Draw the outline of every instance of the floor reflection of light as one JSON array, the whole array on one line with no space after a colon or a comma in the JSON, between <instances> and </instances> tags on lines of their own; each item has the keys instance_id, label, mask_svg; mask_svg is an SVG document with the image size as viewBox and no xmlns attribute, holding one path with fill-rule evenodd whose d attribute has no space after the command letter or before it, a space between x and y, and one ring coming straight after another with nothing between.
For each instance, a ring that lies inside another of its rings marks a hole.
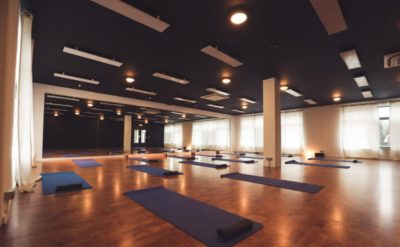
<instances>
[{"instance_id":1,"label":"floor reflection of light","mask_svg":"<svg viewBox=\"0 0 400 247\"><path fill-rule=\"evenodd\" d=\"M392 174L391 170L385 167L383 167L383 168L379 170L379 187L378 185L380 197L379 200L379 210L380 214L384 221L385 220L389 221L392 219L393 211L393 193L392 178Z\"/></svg>"},{"instance_id":2,"label":"floor reflection of light","mask_svg":"<svg viewBox=\"0 0 400 247\"><path fill-rule=\"evenodd\" d=\"M336 205L333 207L332 214L332 219L334 222L333 228L335 231L337 235L337 237L342 237L343 233L343 229L345 229L344 225L343 216L343 210Z\"/></svg>"},{"instance_id":3,"label":"floor reflection of light","mask_svg":"<svg viewBox=\"0 0 400 247\"><path fill-rule=\"evenodd\" d=\"M97 185L99 189L102 189L104 184L104 173L103 169L98 169L97 176Z\"/></svg>"},{"instance_id":4,"label":"floor reflection of light","mask_svg":"<svg viewBox=\"0 0 400 247\"><path fill-rule=\"evenodd\" d=\"M83 212L85 216L86 214L86 216L90 214L92 210L92 208L93 198L91 194L88 194L83 197Z\"/></svg>"}]
</instances>

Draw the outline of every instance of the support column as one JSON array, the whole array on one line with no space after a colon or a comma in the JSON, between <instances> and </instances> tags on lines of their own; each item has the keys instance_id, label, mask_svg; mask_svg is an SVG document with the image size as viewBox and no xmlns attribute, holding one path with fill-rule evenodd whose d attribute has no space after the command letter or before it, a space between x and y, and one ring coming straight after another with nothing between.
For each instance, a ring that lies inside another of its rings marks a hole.
<instances>
[{"instance_id":1,"label":"support column","mask_svg":"<svg viewBox=\"0 0 400 247\"><path fill-rule=\"evenodd\" d=\"M124 153L128 153L128 155L131 151L131 146L132 128L132 116L126 115L125 114L124 121L124 130L123 145L123 149Z\"/></svg>"},{"instance_id":2,"label":"support column","mask_svg":"<svg viewBox=\"0 0 400 247\"><path fill-rule=\"evenodd\" d=\"M263 80L263 113L264 149L264 162L265 166L280 167L281 165L281 126L280 122L281 118L280 111L280 90L279 79L275 77ZM272 159L270 162L265 160L265 159Z\"/></svg>"},{"instance_id":3,"label":"support column","mask_svg":"<svg viewBox=\"0 0 400 247\"><path fill-rule=\"evenodd\" d=\"M37 161L41 161L43 157L43 145L44 123L44 114L45 96L44 92L38 89L34 83L33 88L33 117L34 139L34 160Z\"/></svg>"}]
</instances>

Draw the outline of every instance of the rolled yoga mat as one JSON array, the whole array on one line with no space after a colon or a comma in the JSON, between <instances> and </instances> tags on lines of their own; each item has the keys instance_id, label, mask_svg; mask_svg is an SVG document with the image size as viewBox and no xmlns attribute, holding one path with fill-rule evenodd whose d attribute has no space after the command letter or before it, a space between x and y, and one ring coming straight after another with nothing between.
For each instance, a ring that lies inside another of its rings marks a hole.
<instances>
[{"instance_id":1,"label":"rolled yoga mat","mask_svg":"<svg viewBox=\"0 0 400 247\"><path fill-rule=\"evenodd\" d=\"M224 156L222 155L216 155L202 154L196 154L196 156L204 157L208 157L221 158Z\"/></svg>"},{"instance_id":2,"label":"rolled yoga mat","mask_svg":"<svg viewBox=\"0 0 400 247\"><path fill-rule=\"evenodd\" d=\"M163 160L155 159L149 159L141 158L131 157L133 158L129 158L129 160L139 161L149 163L155 163L160 162Z\"/></svg>"},{"instance_id":3,"label":"rolled yoga mat","mask_svg":"<svg viewBox=\"0 0 400 247\"><path fill-rule=\"evenodd\" d=\"M128 168L137 171L139 171L147 173L158 176L172 176L184 174L182 173L177 171L173 171L160 168L147 165L134 165L132 166L128 166Z\"/></svg>"},{"instance_id":4,"label":"rolled yoga mat","mask_svg":"<svg viewBox=\"0 0 400 247\"><path fill-rule=\"evenodd\" d=\"M278 179L258 176L244 174L235 172L236 173L232 173L221 175L221 178L228 178L240 180L254 183L272 186L287 189L293 190L310 193L316 193L320 191L323 187L324 186L318 185L298 182Z\"/></svg>"},{"instance_id":5,"label":"rolled yoga mat","mask_svg":"<svg viewBox=\"0 0 400 247\"><path fill-rule=\"evenodd\" d=\"M242 221L247 219L218 208L166 189L163 187L155 187L140 190L124 192L124 195L173 225L208 246L220 246L218 247L232 246L251 235L262 228L262 224L249 220L251 223L251 228L247 224L243 225Z\"/></svg>"},{"instance_id":6,"label":"rolled yoga mat","mask_svg":"<svg viewBox=\"0 0 400 247\"><path fill-rule=\"evenodd\" d=\"M356 159L352 160L344 159L337 159L321 158L308 158L308 160L317 160L322 161L337 162L342 162L357 163L362 163L362 161Z\"/></svg>"},{"instance_id":7,"label":"rolled yoga mat","mask_svg":"<svg viewBox=\"0 0 400 247\"><path fill-rule=\"evenodd\" d=\"M63 191L65 192L71 190L64 190L69 189L74 190L89 189L93 188L80 176L73 172L56 172L54 173L42 173L42 192L44 195L48 195ZM81 188L78 188L78 184L82 184Z\"/></svg>"},{"instance_id":8,"label":"rolled yoga mat","mask_svg":"<svg viewBox=\"0 0 400 247\"><path fill-rule=\"evenodd\" d=\"M184 161L180 161L179 163L181 163L186 164L199 166L213 168L220 169L230 167L226 164L216 164L203 162L199 162L188 160Z\"/></svg>"},{"instance_id":9,"label":"rolled yoga mat","mask_svg":"<svg viewBox=\"0 0 400 247\"><path fill-rule=\"evenodd\" d=\"M286 161L285 164L301 165L312 166L320 167L331 168L337 168L348 169L351 167L349 166L336 165L330 164L320 164L310 163L302 162L298 162L295 160L289 160L291 161Z\"/></svg>"},{"instance_id":10,"label":"rolled yoga mat","mask_svg":"<svg viewBox=\"0 0 400 247\"><path fill-rule=\"evenodd\" d=\"M80 159L78 160L73 160L73 164L74 163L80 167L84 168L93 167L103 166L103 165L99 163L92 159Z\"/></svg>"},{"instance_id":11,"label":"rolled yoga mat","mask_svg":"<svg viewBox=\"0 0 400 247\"><path fill-rule=\"evenodd\" d=\"M244 160L234 159L218 158L212 158L212 160L225 161L232 162L241 163L252 164L256 162L253 160Z\"/></svg>"}]
</instances>

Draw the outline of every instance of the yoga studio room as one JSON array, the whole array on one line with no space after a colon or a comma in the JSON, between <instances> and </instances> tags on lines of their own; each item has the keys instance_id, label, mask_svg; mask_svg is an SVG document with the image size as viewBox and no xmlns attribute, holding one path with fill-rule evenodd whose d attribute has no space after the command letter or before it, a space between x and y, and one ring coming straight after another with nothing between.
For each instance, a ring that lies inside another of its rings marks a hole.
<instances>
[{"instance_id":1,"label":"yoga studio room","mask_svg":"<svg viewBox=\"0 0 400 247\"><path fill-rule=\"evenodd\" d=\"M229 247L400 247L400 0L66 0L0 0L0 247L7 247Z\"/></svg>"}]
</instances>

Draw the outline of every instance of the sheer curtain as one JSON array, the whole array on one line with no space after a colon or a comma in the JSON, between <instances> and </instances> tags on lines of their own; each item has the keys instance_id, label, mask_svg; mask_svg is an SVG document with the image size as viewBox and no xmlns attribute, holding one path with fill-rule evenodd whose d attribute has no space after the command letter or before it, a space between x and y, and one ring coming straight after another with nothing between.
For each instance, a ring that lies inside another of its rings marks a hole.
<instances>
[{"instance_id":1,"label":"sheer curtain","mask_svg":"<svg viewBox=\"0 0 400 247\"><path fill-rule=\"evenodd\" d=\"M170 125L165 125L164 130L164 146L168 148L178 148L182 147L182 124L168 124Z\"/></svg>"},{"instance_id":2,"label":"sheer curtain","mask_svg":"<svg viewBox=\"0 0 400 247\"><path fill-rule=\"evenodd\" d=\"M303 154L304 150L304 139L303 116L303 111L295 111L293 112L287 112L281 113L281 138L282 154Z\"/></svg>"},{"instance_id":3,"label":"sheer curtain","mask_svg":"<svg viewBox=\"0 0 400 247\"><path fill-rule=\"evenodd\" d=\"M395 102L390 104L390 133L389 131L390 138L391 158L396 160L400 160L400 102Z\"/></svg>"},{"instance_id":4,"label":"sheer curtain","mask_svg":"<svg viewBox=\"0 0 400 247\"><path fill-rule=\"evenodd\" d=\"M243 151L252 152L263 152L263 115L254 115L252 116L244 116L240 117L239 142L239 150Z\"/></svg>"},{"instance_id":5,"label":"sheer curtain","mask_svg":"<svg viewBox=\"0 0 400 247\"><path fill-rule=\"evenodd\" d=\"M345 157L378 158L380 151L379 118L378 111L378 106L375 104L368 104L370 105L348 106L343 107L342 122L342 131L341 135Z\"/></svg>"},{"instance_id":6,"label":"sheer curtain","mask_svg":"<svg viewBox=\"0 0 400 247\"><path fill-rule=\"evenodd\" d=\"M194 148L205 149L212 149L225 150L229 149L230 145L230 125L228 119L222 119L218 120L213 120L197 121L193 122L192 137L192 145Z\"/></svg>"}]
</instances>

